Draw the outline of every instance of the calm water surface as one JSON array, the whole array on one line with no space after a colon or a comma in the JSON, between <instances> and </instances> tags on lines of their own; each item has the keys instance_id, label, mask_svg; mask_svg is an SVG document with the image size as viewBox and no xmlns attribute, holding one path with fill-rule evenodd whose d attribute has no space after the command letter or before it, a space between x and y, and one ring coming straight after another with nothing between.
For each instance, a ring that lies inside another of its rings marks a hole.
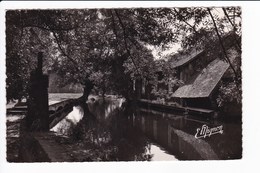
<instances>
[{"instance_id":1,"label":"calm water surface","mask_svg":"<svg viewBox=\"0 0 260 173\"><path fill-rule=\"evenodd\" d=\"M220 159L241 159L242 151L241 121L237 120L227 121L209 121L188 115L178 115L159 112L125 104L123 99L108 99L104 100L100 99L90 101L85 105L81 105L73 107L73 111L71 112L51 130L61 135L74 139L75 143L87 143L87 146L93 146L98 148L102 152L108 152L108 160L128 161L141 160L157 161L162 160L197 160ZM197 139L195 137L197 128L201 128L204 124L211 128L223 125L223 134L216 134L209 137Z\"/></svg>"}]
</instances>

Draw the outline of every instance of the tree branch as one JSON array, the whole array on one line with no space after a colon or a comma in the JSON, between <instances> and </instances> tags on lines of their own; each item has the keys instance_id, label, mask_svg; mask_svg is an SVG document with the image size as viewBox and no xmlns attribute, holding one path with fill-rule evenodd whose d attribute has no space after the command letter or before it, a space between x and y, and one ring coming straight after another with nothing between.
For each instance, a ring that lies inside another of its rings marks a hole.
<instances>
[{"instance_id":1,"label":"tree branch","mask_svg":"<svg viewBox=\"0 0 260 173\"><path fill-rule=\"evenodd\" d=\"M197 32L195 26L193 26L186 21L182 19L178 19L183 22L190 27L191 27L196 34L199 34L198 31ZM174 12L179 16L184 17L182 16L181 16L177 10L175 9L177 8L173 8Z\"/></svg>"},{"instance_id":2,"label":"tree branch","mask_svg":"<svg viewBox=\"0 0 260 173\"><path fill-rule=\"evenodd\" d=\"M139 69L134 60L128 47L127 40L126 41L127 36L126 34L126 30L122 21L116 9L114 9L116 15L123 30L124 44L128 54L132 61L138 74L142 76L142 74L139 70Z\"/></svg>"},{"instance_id":3,"label":"tree branch","mask_svg":"<svg viewBox=\"0 0 260 173\"><path fill-rule=\"evenodd\" d=\"M111 10L110 12L112 19L112 26L113 24L112 28L113 26L112 30L113 28L113 33L115 34L117 42L118 44L118 37L116 29L116 25L113 13ZM141 48L141 47L138 42L133 39L128 37L129 41L133 43L133 45L138 46L138 48L142 49Z\"/></svg>"},{"instance_id":4,"label":"tree branch","mask_svg":"<svg viewBox=\"0 0 260 173\"><path fill-rule=\"evenodd\" d=\"M57 35L55 31L52 31L54 37L58 46L58 47L63 55L67 57L74 65L76 69L80 72L81 75L82 73L83 72L87 73L85 72L87 71L83 71L80 69L77 63L74 59L69 56L68 55L63 49L61 46L60 40L59 40Z\"/></svg>"},{"instance_id":5,"label":"tree branch","mask_svg":"<svg viewBox=\"0 0 260 173\"><path fill-rule=\"evenodd\" d=\"M225 15L229 22L233 27L234 33L235 33L237 29L236 28L235 24L232 22L227 13L224 7L222 9ZM235 36L235 40L241 54L241 47L239 43L239 42Z\"/></svg>"},{"instance_id":6,"label":"tree branch","mask_svg":"<svg viewBox=\"0 0 260 173\"><path fill-rule=\"evenodd\" d=\"M214 19L212 14L209 8L207 8L209 14L211 18L214 25L214 27L216 32L221 46L225 57L234 73L236 81L238 82L239 79L235 69L234 68L229 58L228 57L225 49L220 35L218 31L217 26Z\"/></svg>"},{"instance_id":7,"label":"tree branch","mask_svg":"<svg viewBox=\"0 0 260 173\"><path fill-rule=\"evenodd\" d=\"M33 28L30 28L30 32L34 35L38 42L42 47L46 47L41 40L38 35L34 30Z\"/></svg>"},{"instance_id":8,"label":"tree branch","mask_svg":"<svg viewBox=\"0 0 260 173\"><path fill-rule=\"evenodd\" d=\"M58 47L63 55L67 57L74 65L75 67L80 73L85 72L87 74L85 70L81 70L78 65L76 61L69 56L68 55L63 49L62 47L59 39L56 32L54 31L67 31L75 29L76 28L66 28L52 29L41 26L35 25L29 25L27 26L22 26L25 27L29 27L33 28L34 27L44 30L52 32L58 46Z\"/></svg>"}]
</instances>

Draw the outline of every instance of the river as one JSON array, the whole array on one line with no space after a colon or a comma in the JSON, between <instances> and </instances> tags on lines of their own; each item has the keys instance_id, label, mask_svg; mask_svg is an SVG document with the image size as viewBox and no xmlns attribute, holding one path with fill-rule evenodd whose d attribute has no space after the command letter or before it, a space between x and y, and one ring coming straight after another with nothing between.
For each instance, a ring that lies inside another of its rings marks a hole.
<instances>
[{"instance_id":1,"label":"river","mask_svg":"<svg viewBox=\"0 0 260 173\"><path fill-rule=\"evenodd\" d=\"M98 99L90 99L86 105L80 105L73 107L73 110L61 121L50 130L58 135L70 138L77 145L81 145L82 152L94 147L99 153L100 160L115 161L151 161L186 160L209 160L240 159L242 156L242 129L241 120L207 120L189 115L180 115L161 112L146 109L136 106L126 104L123 99L112 98L104 100ZM216 133L206 136L200 135L201 133L195 137L197 130L204 128L210 129L216 127L221 127L221 131L216 131Z\"/></svg>"}]
</instances>

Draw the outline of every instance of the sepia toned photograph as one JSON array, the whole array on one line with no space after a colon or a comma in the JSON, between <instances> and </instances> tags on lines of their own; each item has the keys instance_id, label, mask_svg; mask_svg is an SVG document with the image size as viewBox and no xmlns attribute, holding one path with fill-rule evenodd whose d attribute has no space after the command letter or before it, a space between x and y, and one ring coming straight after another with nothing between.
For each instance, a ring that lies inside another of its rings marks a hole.
<instances>
[{"instance_id":1,"label":"sepia toned photograph","mask_svg":"<svg viewBox=\"0 0 260 173\"><path fill-rule=\"evenodd\" d=\"M242 142L242 50L241 46L242 32L242 10L240 6L216 6L137 8L90 8L86 6L81 9L36 9L11 9L5 11L5 30L6 100L6 161L11 163L38 162L111 162L128 161L135 162L142 161L241 160L243 151Z\"/></svg>"}]
</instances>

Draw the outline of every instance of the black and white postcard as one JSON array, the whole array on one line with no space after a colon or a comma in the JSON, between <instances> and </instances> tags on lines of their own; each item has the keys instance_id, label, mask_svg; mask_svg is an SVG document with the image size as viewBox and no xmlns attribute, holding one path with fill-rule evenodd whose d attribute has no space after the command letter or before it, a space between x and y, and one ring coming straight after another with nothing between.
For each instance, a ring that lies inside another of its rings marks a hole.
<instances>
[{"instance_id":1,"label":"black and white postcard","mask_svg":"<svg viewBox=\"0 0 260 173\"><path fill-rule=\"evenodd\" d=\"M248 10L238 3L212 5L206 2L192 5L188 3L175 4L172 2L168 4L149 3L130 5L105 5L101 3L74 2L82 5L77 5L66 2L53 6L46 2L21 4L6 3L1 16L3 20L3 36L1 49L6 53L1 53L1 68L6 69L3 73L4 92L1 98L4 104L1 122L4 127L3 149L4 153L3 162L8 165L31 164L36 163L44 165L50 163L62 164L69 163L82 163L86 169L93 162L97 167L105 162L114 166L121 163L130 164L166 163L172 169L181 161L183 166L190 161L197 161L198 165L219 161L226 163L230 161L238 166L244 159L244 121L253 115L247 115L244 90L249 79L244 78L250 57L244 52L244 35L247 38L244 26Z\"/></svg>"}]
</instances>

